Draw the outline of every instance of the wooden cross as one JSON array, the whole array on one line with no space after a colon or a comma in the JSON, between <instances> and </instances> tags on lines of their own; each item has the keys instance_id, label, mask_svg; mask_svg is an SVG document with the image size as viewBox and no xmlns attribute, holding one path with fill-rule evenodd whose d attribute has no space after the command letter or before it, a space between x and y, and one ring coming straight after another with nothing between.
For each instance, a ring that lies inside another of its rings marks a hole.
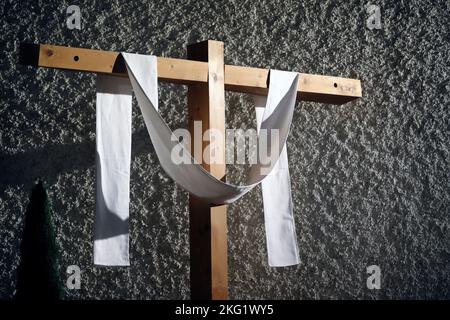
<instances>
[{"instance_id":1,"label":"wooden cross","mask_svg":"<svg viewBox=\"0 0 450 320\"><path fill-rule=\"evenodd\" d=\"M221 131L224 138L225 136L225 90L262 95L268 95L268 69L255 68L230 65L224 65L224 42L208 40L186 46L188 59L178 59L161 57L157 57L158 81L188 85L189 129L194 140L194 121L202 121L202 132L213 128ZM192 299L228 299L227 230L227 206L210 206L191 194L189 203L190 217L190 283ZM50 45L28 44L20 44L19 63L34 66L126 76L126 70L118 61L119 52L114 52ZM360 80L309 74L300 74L297 92L297 100L336 104L341 104L362 97ZM207 165L200 159L196 159L216 178L224 180L226 171L225 162L225 139L221 143L223 153L216 155L224 159L216 164ZM208 145L204 142L202 148Z\"/></svg>"}]
</instances>

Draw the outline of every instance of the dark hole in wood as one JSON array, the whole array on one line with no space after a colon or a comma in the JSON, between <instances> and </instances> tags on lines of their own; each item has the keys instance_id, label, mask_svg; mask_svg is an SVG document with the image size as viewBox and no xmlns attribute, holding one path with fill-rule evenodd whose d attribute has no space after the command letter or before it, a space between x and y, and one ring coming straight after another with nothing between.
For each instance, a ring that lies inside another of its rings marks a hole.
<instances>
[{"instance_id":1,"label":"dark hole in wood","mask_svg":"<svg viewBox=\"0 0 450 320\"><path fill-rule=\"evenodd\" d=\"M338 85L336 84L338 83L334 83L334 86L336 89Z\"/></svg>"},{"instance_id":2,"label":"dark hole in wood","mask_svg":"<svg viewBox=\"0 0 450 320\"><path fill-rule=\"evenodd\" d=\"M79 61L79 56L74 56L74 61Z\"/></svg>"}]
</instances>

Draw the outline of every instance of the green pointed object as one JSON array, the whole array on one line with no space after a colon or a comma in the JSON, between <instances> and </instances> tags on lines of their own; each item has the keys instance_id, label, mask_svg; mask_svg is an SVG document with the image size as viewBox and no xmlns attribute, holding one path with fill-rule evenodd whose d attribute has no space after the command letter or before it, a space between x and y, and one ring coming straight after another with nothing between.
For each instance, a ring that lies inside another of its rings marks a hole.
<instances>
[{"instance_id":1,"label":"green pointed object","mask_svg":"<svg viewBox=\"0 0 450 320\"><path fill-rule=\"evenodd\" d=\"M21 261L18 269L16 299L21 300L57 300L62 298L63 291L61 285L58 272L57 260L58 252L55 239L55 233L51 217L51 209L47 193L43 182L39 180L32 190L30 201L25 214L25 223L23 231L23 236L21 244Z\"/></svg>"}]
</instances>

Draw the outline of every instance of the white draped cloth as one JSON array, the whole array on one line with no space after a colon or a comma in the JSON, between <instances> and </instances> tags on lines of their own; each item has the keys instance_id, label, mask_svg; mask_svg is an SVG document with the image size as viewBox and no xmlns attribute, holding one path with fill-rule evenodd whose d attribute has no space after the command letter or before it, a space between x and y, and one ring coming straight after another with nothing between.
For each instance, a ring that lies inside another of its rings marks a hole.
<instances>
[{"instance_id":1,"label":"white draped cloth","mask_svg":"<svg viewBox=\"0 0 450 320\"><path fill-rule=\"evenodd\" d=\"M194 195L213 205L227 204L235 201L261 182L262 188L268 260L270 266L286 266L299 264L299 257L293 212L286 142L292 120L296 99L299 74L294 72L271 70L268 97L254 96L257 122L258 140L265 139L270 162L257 156L257 163L251 166L244 185L239 186L218 180L203 168L191 155L184 144L177 139L158 111L157 57L136 54L122 53L127 69L129 78L101 75L97 76L96 137L96 187L96 208L94 238L94 263L100 265L129 266L129 234L128 230L130 169L131 155L131 124L132 92L134 92L156 154L163 169L175 182ZM171 152L175 147L184 152L191 161L177 162L172 161ZM279 140L273 143L270 136L273 131L277 129Z\"/></svg>"}]
</instances>

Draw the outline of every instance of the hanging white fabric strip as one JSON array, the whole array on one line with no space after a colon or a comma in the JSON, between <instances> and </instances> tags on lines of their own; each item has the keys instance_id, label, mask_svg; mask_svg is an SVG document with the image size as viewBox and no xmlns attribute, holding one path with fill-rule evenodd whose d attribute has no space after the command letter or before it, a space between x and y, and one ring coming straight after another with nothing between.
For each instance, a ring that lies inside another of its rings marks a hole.
<instances>
[{"instance_id":1,"label":"hanging white fabric strip","mask_svg":"<svg viewBox=\"0 0 450 320\"><path fill-rule=\"evenodd\" d=\"M94 226L94 264L101 265L112 265L129 266L128 246L129 242L128 222L129 216L129 193L131 149L131 120L132 90L129 79L103 75L97 75L96 135L96 210Z\"/></svg>"},{"instance_id":2,"label":"hanging white fabric strip","mask_svg":"<svg viewBox=\"0 0 450 320\"><path fill-rule=\"evenodd\" d=\"M294 265L300 263L298 251L297 240L293 210L293 206L291 192L291 186L286 143L284 145L282 151L278 160L271 172L261 183L263 202L267 248L269 265L273 267L280 267ZM264 116L267 97L262 96L254 96L257 125L257 130L259 131ZM277 85L272 82L272 86Z\"/></svg>"},{"instance_id":3,"label":"hanging white fabric strip","mask_svg":"<svg viewBox=\"0 0 450 320\"><path fill-rule=\"evenodd\" d=\"M126 64L130 80L154 148L161 165L169 176L189 192L212 204L218 204L231 203L238 199L267 177L270 172L276 167L276 173L263 188L264 199L273 197L273 201L269 200L264 202L269 262L270 266L283 266L298 263L298 251L296 242L294 221L292 215L292 204L290 190L289 172L280 168L287 168L287 156L285 144L289 131L296 99L299 73L273 70L270 73L270 84L268 96L264 107L259 110L262 115L258 124L259 133L258 138L267 141L267 154L271 156L269 164L258 159L258 163L252 166L244 186L238 186L220 181L210 174L198 163L194 160L189 151L178 140L158 112L157 57L122 53ZM171 152L174 148L181 149L187 154L190 161L186 163L175 163L171 157ZM274 128L279 134L279 140L273 146L270 137ZM280 158L283 164L276 166ZM118 139L121 144L126 142L122 139ZM131 101L128 106L131 110Z\"/></svg>"}]
</instances>

